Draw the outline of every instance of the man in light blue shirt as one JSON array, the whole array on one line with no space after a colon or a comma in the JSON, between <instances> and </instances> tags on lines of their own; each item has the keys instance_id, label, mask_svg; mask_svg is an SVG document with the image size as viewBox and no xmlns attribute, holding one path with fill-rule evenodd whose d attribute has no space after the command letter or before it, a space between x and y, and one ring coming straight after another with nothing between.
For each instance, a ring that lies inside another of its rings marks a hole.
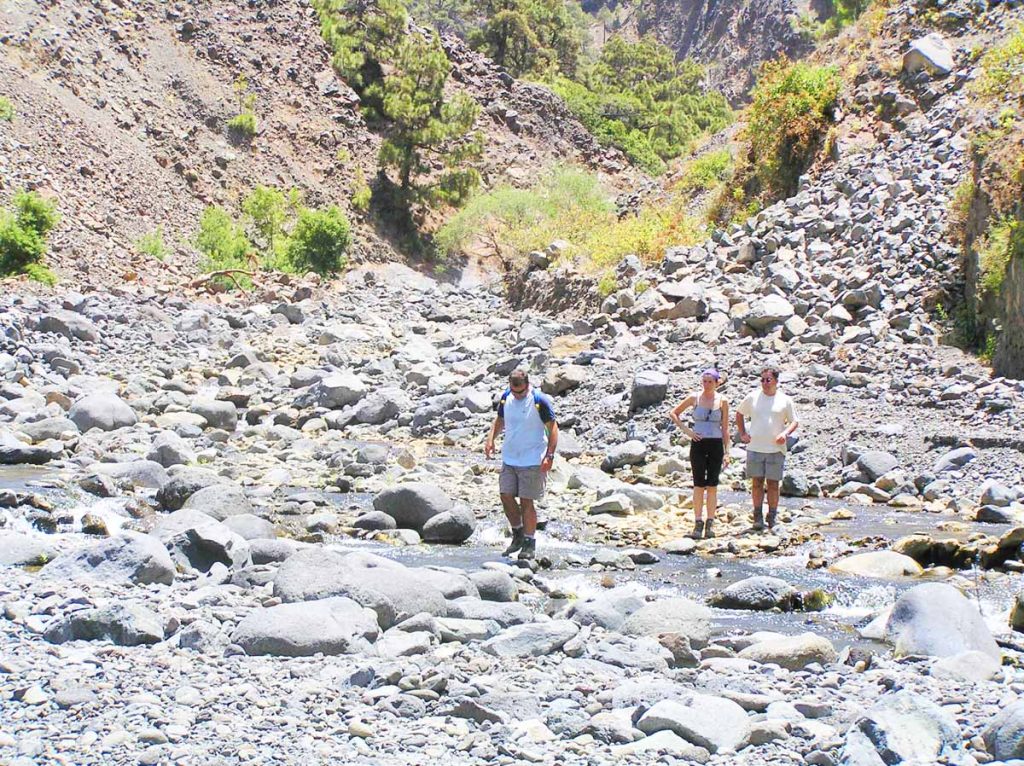
<instances>
[{"instance_id":1,"label":"man in light blue shirt","mask_svg":"<svg viewBox=\"0 0 1024 766\"><path fill-rule=\"evenodd\" d=\"M535 503L543 497L547 474L551 467L557 444L558 430L551 399L530 386L527 372L521 368L511 372L508 388L500 398L496 417L485 445L485 454L488 459L493 457L496 437L503 431L505 435L502 447L502 470L499 477L499 492L503 508L512 530L512 540L503 555L510 555L518 551L521 561L535 558L537 516Z\"/></svg>"}]
</instances>

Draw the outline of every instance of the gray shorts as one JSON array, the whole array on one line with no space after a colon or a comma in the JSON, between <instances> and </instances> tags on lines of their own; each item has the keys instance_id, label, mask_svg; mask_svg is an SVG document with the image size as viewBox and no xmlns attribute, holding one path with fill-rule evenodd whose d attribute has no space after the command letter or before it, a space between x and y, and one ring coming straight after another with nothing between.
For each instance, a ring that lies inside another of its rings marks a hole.
<instances>
[{"instance_id":1,"label":"gray shorts","mask_svg":"<svg viewBox=\"0 0 1024 766\"><path fill-rule=\"evenodd\" d=\"M786 454L780 452L766 453L747 450L746 452L746 475L748 479L759 478L776 481L782 481Z\"/></svg>"},{"instance_id":2,"label":"gray shorts","mask_svg":"<svg viewBox=\"0 0 1024 766\"><path fill-rule=\"evenodd\" d=\"M534 500L542 499L545 491L546 475L539 466L520 467L503 464L499 477L499 492L503 495L511 495L515 497Z\"/></svg>"}]
</instances>

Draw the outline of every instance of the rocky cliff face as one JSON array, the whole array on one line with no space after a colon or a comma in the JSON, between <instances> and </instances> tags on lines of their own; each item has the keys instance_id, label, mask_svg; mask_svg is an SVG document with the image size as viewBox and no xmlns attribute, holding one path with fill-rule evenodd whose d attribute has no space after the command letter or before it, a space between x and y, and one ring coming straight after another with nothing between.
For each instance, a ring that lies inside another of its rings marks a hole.
<instances>
[{"instance_id":1,"label":"rocky cliff face","mask_svg":"<svg viewBox=\"0 0 1024 766\"><path fill-rule=\"evenodd\" d=\"M733 104L742 103L753 82L759 64L783 54L793 57L805 55L814 45L797 31L794 22L801 13L816 12L808 3L797 0L643 0L638 18L638 28L641 33L653 33L660 41L673 49L679 57L692 57L708 66L711 84L724 92Z\"/></svg>"}]
</instances>

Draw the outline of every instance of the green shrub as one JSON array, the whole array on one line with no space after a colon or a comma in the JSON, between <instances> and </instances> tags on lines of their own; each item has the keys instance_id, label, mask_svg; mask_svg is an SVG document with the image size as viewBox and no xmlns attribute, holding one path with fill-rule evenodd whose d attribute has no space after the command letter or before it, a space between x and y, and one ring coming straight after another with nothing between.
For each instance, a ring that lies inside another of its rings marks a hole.
<instances>
[{"instance_id":1,"label":"green shrub","mask_svg":"<svg viewBox=\"0 0 1024 766\"><path fill-rule=\"evenodd\" d=\"M9 122L13 121L15 114L15 110L13 104L8 98L0 96L0 121L4 121Z\"/></svg>"},{"instance_id":2,"label":"green shrub","mask_svg":"<svg viewBox=\"0 0 1024 766\"><path fill-rule=\"evenodd\" d=\"M257 122L254 112L246 111L229 120L227 124L230 131L235 134L246 138L250 138L254 137L257 131Z\"/></svg>"},{"instance_id":3,"label":"green shrub","mask_svg":"<svg viewBox=\"0 0 1024 766\"><path fill-rule=\"evenodd\" d=\"M196 240L196 246L205 257L200 267L206 272L229 269L250 269L249 256L253 251L253 247L241 226L236 224L228 212L221 207L211 206L205 209L201 218L199 231Z\"/></svg>"},{"instance_id":4,"label":"green shrub","mask_svg":"<svg viewBox=\"0 0 1024 766\"><path fill-rule=\"evenodd\" d=\"M983 97L992 98L1001 97L1007 94L1019 94L1024 92L1024 25L1009 36L1006 40L990 49L982 55L979 61L980 75L971 86L974 92Z\"/></svg>"},{"instance_id":5,"label":"green shrub","mask_svg":"<svg viewBox=\"0 0 1024 766\"><path fill-rule=\"evenodd\" d=\"M574 168L560 167L528 190L501 187L474 198L436 234L435 243L443 257L455 255L482 243L503 258L513 258L545 247L558 238L570 244L563 257L580 259L582 268L596 272L616 263L626 254L635 254L648 261L657 261L667 245L693 244L701 238L703 230L698 221L686 213L684 205L676 201L658 206L646 206L638 214L619 219L607 195L593 175Z\"/></svg>"},{"instance_id":6,"label":"green shrub","mask_svg":"<svg viewBox=\"0 0 1024 766\"><path fill-rule=\"evenodd\" d=\"M841 84L837 69L833 66L816 66L802 62L792 63L784 58L763 65L753 93L744 135L750 146L749 158L759 190L774 196L788 196L795 192L799 177L810 165L831 124Z\"/></svg>"},{"instance_id":7,"label":"green shrub","mask_svg":"<svg viewBox=\"0 0 1024 766\"><path fill-rule=\"evenodd\" d=\"M48 235L60 220L54 204L35 192L22 192L15 193L12 202L13 210L0 210L0 274L10 274L23 273L33 264L40 263L46 252Z\"/></svg>"},{"instance_id":8,"label":"green shrub","mask_svg":"<svg viewBox=\"0 0 1024 766\"><path fill-rule=\"evenodd\" d=\"M287 248L287 259L294 268L301 271L311 270L321 274L331 274L341 269L346 263L345 253L350 243L349 222L337 207L332 206L323 210L301 209Z\"/></svg>"},{"instance_id":9,"label":"green shrub","mask_svg":"<svg viewBox=\"0 0 1024 766\"><path fill-rule=\"evenodd\" d=\"M1024 256L1024 222L1010 217L1005 217L992 222L978 247L979 261L979 283L983 290L998 295L1002 287L1008 266L1014 256Z\"/></svg>"},{"instance_id":10,"label":"green shrub","mask_svg":"<svg viewBox=\"0 0 1024 766\"><path fill-rule=\"evenodd\" d=\"M854 23L868 8L872 4L872 0L826 0L828 7L828 18L824 21L820 22L810 14L806 14L800 17L798 24L799 31L809 39L820 40L829 39L837 36L841 31Z\"/></svg>"},{"instance_id":11,"label":"green shrub","mask_svg":"<svg viewBox=\"0 0 1024 766\"><path fill-rule=\"evenodd\" d=\"M42 263L30 263L21 271L31 280L52 287L58 283L58 279L55 273L49 267Z\"/></svg>"},{"instance_id":12,"label":"green shrub","mask_svg":"<svg viewBox=\"0 0 1024 766\"><path fill-rule=\"evenodd\" d=\"M372 192L371 188L366 181L365 175L360 167L356 167L351 190L351 203L353 208L358 211L364 213L369 210L372 199Z\"/></svg>"},{"instance_id":13,"label":"green shrub","mask_svg":"<svg viewBox=\"0 0 1024 766\"><path fill-rule=\"evenodd\" d=\"M164 241L162 226L158 226L154 231L146 233L140 237L136 241L135 245L137 252L155 259L162 262L168 257L169 250Z\"/></svg>"},{"instance_id":14,"label":"green shrub","mask_svg":"<svg viewBox=\"0 0 1024 766\"><path fill-rule=\"evenodd\" d=\"M733 160L729 149L722 149L708 152L692 161L687 165L679 185L683 190L702 191L711 189L728 178L733 169Z\"/></svg>"},{"instance_id":15,"label":"green shrub","mask_svg":"<svg viewBox=\"0 0 1024 766\"><path fill-rule=\"evenodd\" d=\"M299 207L301 196L298 190L294 189L285 192L272 187L257 185L242 202L242 210L248 218L253 234L252 239L264 256L264 260L272 265L280 261L287 246L287 237L285 226L289 219Z\"/></svg>"},{"instance_id":16,"label":"green shrub","mask_svg":"<svg viewBox=\"0 0 1024 766\"><path fill-rule=\"evenodd\" d=\"M618 290L618 282L613 272L609 271L602 275L598 282L597 287L598 292L602 298L607 297Z\"/></svg>"}]
</instances>

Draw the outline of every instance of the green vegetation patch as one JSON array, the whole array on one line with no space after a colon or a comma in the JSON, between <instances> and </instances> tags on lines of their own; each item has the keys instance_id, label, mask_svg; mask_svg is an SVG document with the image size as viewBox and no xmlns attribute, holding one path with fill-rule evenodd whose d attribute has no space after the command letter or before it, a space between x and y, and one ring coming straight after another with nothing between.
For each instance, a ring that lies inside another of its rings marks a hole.
<instances>
[{"instance_id":1,"label":"green vegetation patch","mask_svg":"<svg viewBox=\"0 0 1024 766\"><path fill-rule=\"evenodd\" d=\"M1024 221L1005 216L992 222L978 247L979 261L979 282L982 289L996 295L1000 292L1009 265L1014 257L1024 257Z\"/></svg>"},{"instance_id":2,"label":"green vegetation patch","mask_svg":"<svg viewBox=\"0 0 1024 766\"><path fill-rule=\"evenodd\" d=\"M681 202L643 208L639 214L619 219L607 195L592 174L571 167L559 167L534 186L526 190L503 187L475 197L436 234L435 243L441 256L454 256L476 247L486 247L503 258L512 259L534 250L542 250L555 240L564 240L570 244L563 257L576 259L585 271L597 273L616 263L625 255L634 254L650 262L660 260L666 246L693 244L706 234L700 222L685 212Z\"/></svg>"},{"instance_id":3,"label":"green vegetation patch","mask_svg":"<svg viewBox=\"0 0 1024 766\"><path fill-rule=\"evenodd\" d=\"M1001 43L991 48L983 54L978 62L981 74L972 85L974 92L983 97L990 98L1002 97L1008 94L1021 94L1024 90L1024 26L1021 26Z\"/></svg>"},{"instance_id":4,"label":"green vegetation patch","mask_svg":"<svg viewBox=\"0 0 1024 766\"><path fill-rule=\"evenodd\" d=\"M704 191L714 188L730 177L734 167L732 155L728 149L721 149L705 153L688 163L679 184L681 189L691 191Z\"/></svg>"},{"instance_id":5,"label":"green vegetation patch","mask_svg":"<svg viewBox=\"0 0 1024 766\"><path fill-rule=\"evenodd\" d=\"M4 121L9 122L13 121L15 114L15 110L12 102L7 97L0 96L0 121Z\"/></svg>"},{"instance_id":6,"label":"green vegetation patch","mask_svg":"<svg viewBox=\"0 0 1024 766\"><path fill-rule=\"evenodd\" d=\"M20 191L13 196L11 209L0 210L0 276L26 274L31 278L48 283L56 282L51 272L42 263L47 250L48 235L61 219L55 204L35 192Z\"/></svg>"},{"instance_id":7,"label":"green vegetation patch","mask_svg":"<svg viewBox=\"0 0 1024 766\"><path fill-rule=\"evenodd\" d=\"M162 226L158 226L156 229L143 235L136 240L135 245L137 252L163 262L170 253L170 249L166 244L164 240L164 232Z\"/></svg>"}]
</instances>

